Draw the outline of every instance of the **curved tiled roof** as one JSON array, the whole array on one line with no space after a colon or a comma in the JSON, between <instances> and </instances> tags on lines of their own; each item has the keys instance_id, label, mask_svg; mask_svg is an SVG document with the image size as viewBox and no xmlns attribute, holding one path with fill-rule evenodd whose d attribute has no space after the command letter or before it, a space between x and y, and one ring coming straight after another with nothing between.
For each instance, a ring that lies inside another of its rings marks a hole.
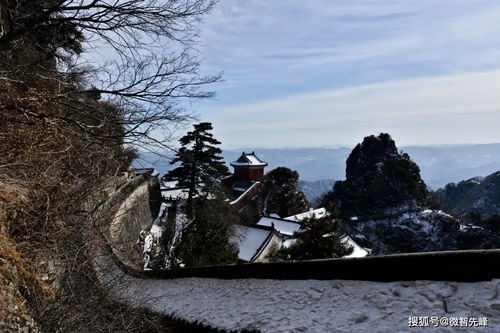
<instances>
[{"instance_id":1,"label":"curved tiled roof","mask_svg":"<svg viewBox=\"0 0 500 333\"><path fill-rule=\"evenodd\" d=\"M247 153L243 152L241 156L235 161L230 163L232 167L233 166L260 166L264 167L267 166L267 163L263 161L259 158L256 156L254 152L250 153Z\"/></svg>"}]
</instances>

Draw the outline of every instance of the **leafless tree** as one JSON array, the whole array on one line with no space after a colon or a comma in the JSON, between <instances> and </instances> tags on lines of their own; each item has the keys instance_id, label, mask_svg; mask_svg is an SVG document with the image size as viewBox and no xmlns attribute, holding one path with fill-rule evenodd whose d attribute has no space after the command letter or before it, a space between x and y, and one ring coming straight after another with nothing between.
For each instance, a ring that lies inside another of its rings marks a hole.
<instances>
[{"instance_id":1,"label":"leafless tree","mask_svg":"<svg viewBox=\"0 0 500 333\"><path fill-rule=\"evenodd\" d=\"M124 139L120 142L146 146L167 144L168 135L176 126L193 117L192 113L183 109L179 102L183 100L212 97L212 92L203 90L205 86L220 80L220 75L199 76L199 63L195 48L199 31L197 25L203 15L212 9L217 0L0 0L0 78L21 84L32 85L40 82L53 88L50 98L63 106L65 113L31 115L61 122L100 140L120 136ZM89 54L99 54L103 58L100 65L92 67L86 64ZM102 131L109 126L122 129L118 132Z\"/></svg>"},{"instance_id":2,"label":"leafless tree","mask_svg":"<svg viewBox=\"0 0 500 333\"><path fill-rule=\"evenodd\" d=\"M157 326L156 331L165 331L156 317L108 301L105 291L95 278L92 263L92 248L87 238L96 231L92 213L109 194L107 189L121 184L120 172L128 168L131 159L123 150L124 144L148 145L155 144L164 146L169 143L157 136L163 129L170 130L193 115L182 110L180 100L212 97L203 87L218 80L218 75L205 77L199 75L199 62L196 56L197 26L199 19L213 7L215 0L0 0L0 189L0 244L11 242L26 260L17 264L18 271L25 271L36 277L51 271L49 261L55 265L54 279L41 285L56 295L47 295L30 281L26 297L36 321L46 330L79 331L140 332ZM101 65L94 66L85 60L101 51ZM0 258L10 258L6 254L18 252L0 246ZM96 205L86 205L87 200Z\"/></svg>"}]
</instances>

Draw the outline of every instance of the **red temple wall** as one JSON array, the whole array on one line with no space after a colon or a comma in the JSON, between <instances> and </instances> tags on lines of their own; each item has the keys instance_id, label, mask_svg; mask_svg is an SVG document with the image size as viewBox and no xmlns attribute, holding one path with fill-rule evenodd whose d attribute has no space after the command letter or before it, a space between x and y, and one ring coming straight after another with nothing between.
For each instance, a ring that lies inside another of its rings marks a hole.
<instances>
[{"instance_id":1,"label":"red temple wall","mask_svg":"<svg viewBox=\"0 0 500 333\"><path fill-rule=\"evenodd\" d=\"M234 174L235 178L241 179L256 180L263 178L264 174L264 168L254 168L240 167L236 167L235 170Z\"/></svg>"}]
</instances>

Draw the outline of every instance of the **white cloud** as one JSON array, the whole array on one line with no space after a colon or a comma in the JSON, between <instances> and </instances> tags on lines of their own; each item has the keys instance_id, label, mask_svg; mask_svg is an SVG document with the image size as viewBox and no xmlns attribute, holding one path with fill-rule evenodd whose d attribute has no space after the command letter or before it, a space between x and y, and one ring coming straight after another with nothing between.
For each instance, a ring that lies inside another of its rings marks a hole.
<instances>
[{"instance_id":1,"label":"white cloud","mask_svg":"<svg viewBox=\"0 0 500 333\"><path fill-rule=\"evenodd\" d=\"M423 77L435 72L444 74L500 68L500 60L496 52L500 47L500 4L494 0L478 0L473 2L465 0L427 0L411 1L389 0L314 0L308 1L290 0L260 1L237 0L223 0L203 28L202 39L206 45L204 49L206 69L215 71L224 70L227 82L233 89L252 87L273 91L274 86L286 81L286 86L293 86L293 79L299 84L318 89L314 82L326 83L324 77L330 77L340 86L346 79L346 70L351 68L352 76L360 75L356 71L365 70L363 74L372 82L380 80L381 73L389 73L392 79L404 78L407 71L420 72ZM231 91L231 95L245 97L244 91ZM418 62L425 63L422 68L407 69Z\"/></svg>"},{"instance_id":2,"label":"white cloud","mask_svg":"<svg viewBox=\"0 0 500 333\"><path fill-rule=\"evenodd\" d=\"M399 144L459 143L472 142L500 142L500 110L500 3L495 0L426 0L412 1L390 0L250 0L221 0L220 4L203 29L205 68L214 71L225 70L225 82L218 90L218 101L201 105L201 113L204 119L215 123L216 132L226 145L269 145L282 146L336 144L351 144L359 141L366 135L386 131L394 135Z\"/></svg>"},{"instance_id":3,"label":"white cloud","mask_svg":"<svg viewBox=\"0 0 500 333\"><path fill-rule=\"evenodd\" d=\"M249 104L235 105L202 110L205 119L213 121L218 136L227 144L252 145L289 145L351 144L361 140L364 136L384 131L393 134L400 144L460 143L471 142L500 142L500 132L497 127L500 122L500 71L460 74L456 75L406 80L312 93L295 95L285 98Z\"/></svg>"}]
</instances>

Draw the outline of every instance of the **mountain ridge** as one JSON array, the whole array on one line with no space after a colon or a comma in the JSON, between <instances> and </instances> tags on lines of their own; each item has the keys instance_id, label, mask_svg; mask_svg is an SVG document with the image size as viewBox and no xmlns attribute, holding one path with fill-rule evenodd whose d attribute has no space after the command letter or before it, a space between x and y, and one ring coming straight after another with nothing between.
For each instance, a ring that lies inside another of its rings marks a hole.
<instances>
[{"instance_id":1,"label":"mountain ridge","mask_svg":"<svg viewBox=\"0 0 500 333\"><path fill-rule=\"evenodd\" d=\"M500 143L492 143L488 144L435 145L417 146L404 146L399 149L409 154L420 167L422 178L430 189L437 190L452 182L457 182L479 176L486 176L500 170ZM307 188L323 183L329 184L336 181L345 179L345 162L352 149L342 146L337 148L327 147L317 147L255 148L249 147L245 148L225 149L222 154L227 164L239 157L242 151L254 151L269 164L265 171L269 171L280 166L285 166L299 173L301 183L308 200L312 201L323 193L316 191L308 191ZM140 153L142 159L134 162L135 167L155 167L162 175L172 168L169 164L168 153L161 156L155 153Z\"/></svg>"}]
</instances>

